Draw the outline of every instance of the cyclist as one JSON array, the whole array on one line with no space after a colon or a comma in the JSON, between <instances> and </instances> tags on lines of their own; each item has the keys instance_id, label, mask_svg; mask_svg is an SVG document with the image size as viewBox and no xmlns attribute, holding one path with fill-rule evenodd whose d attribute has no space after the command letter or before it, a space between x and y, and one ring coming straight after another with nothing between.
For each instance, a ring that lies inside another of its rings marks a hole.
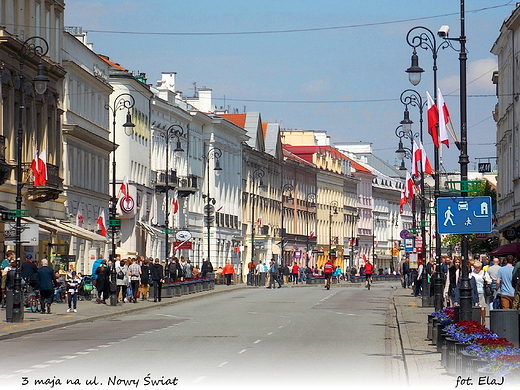
<instances>
[{"instance_id":1,"label":"cyclist","mask_svg":"<svg viewBox=\"0 0 520 390\"><path fill-rule=\"evenodd\" d=\"M332 282L332 278L334 271L335 268L333 264L330 259L324 265L323 273L325 277L325 288L330 291L330 287Z\"/></svg>"},{"instance_id":2,"label":"cyclist","mask_svg":"<svg viewBox=\"0 0 520 390\"><path fill-rule=\"evenodd\" d=\"M369 282L371 285L372 279L372 275L374 267L373 266L370 262L371 261L367 260L364 267L365 271L365 287L370 288Z\"/></svg>"}]
</instances>

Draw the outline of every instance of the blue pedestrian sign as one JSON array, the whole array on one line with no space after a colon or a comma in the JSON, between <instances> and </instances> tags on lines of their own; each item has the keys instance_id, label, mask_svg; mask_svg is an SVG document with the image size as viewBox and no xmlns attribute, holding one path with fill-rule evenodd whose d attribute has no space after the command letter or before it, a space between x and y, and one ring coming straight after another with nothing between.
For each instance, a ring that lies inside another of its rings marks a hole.
<instances>
[{"instance_id":1,"label":"blue pedestrian sign","mask_svg":"<svg viewBox=\"0 0 520 390\"><path fill-rule=\"evenodd\" d=\"M438 232L441 234L459 234L490 233L492 230L492 212L491 197L487 196L477 196L473 197L461 197L437 198L438 226Z\"/></svg>"}]
</instances>

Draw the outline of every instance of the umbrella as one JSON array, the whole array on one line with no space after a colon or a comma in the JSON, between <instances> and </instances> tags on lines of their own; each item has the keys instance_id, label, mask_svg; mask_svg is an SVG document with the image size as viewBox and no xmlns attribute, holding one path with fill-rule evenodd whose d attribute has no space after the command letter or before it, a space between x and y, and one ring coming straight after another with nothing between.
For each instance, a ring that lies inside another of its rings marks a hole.
<instances>
[{"instance_id":1,"label":"umbrella","mask_svg":"<svg viewBox=\"0 0 520 390\"><path fill-rule=\"evenodd\" d=\"M490 252L489 251L489 255L494 256L496 256L515 255L520 253L520 244L519 242L515 242L498 247Z\"/></svg>"}]
</instances>

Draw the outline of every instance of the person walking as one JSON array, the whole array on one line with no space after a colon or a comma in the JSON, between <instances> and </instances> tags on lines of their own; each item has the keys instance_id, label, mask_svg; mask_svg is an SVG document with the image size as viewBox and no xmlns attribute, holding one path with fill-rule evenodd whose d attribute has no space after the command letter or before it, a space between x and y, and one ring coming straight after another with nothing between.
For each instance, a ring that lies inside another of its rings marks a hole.
<instances>
[{"instance_id":1,"label":"person walking","mask_svg":"<svg viewBox=\"0 0 520 390\"><path fill-rule=\"evenodd\" d=\"M294 263L291 268L292 285L297 284L298 284L299 274L299 267L296 261L294 261Z\"/></svg>"},{"instance_id":2,"label":"person walking","mask_svg":"<svg viewBox=\"0 0 520 390\"><path fill-rule=\"evenodd\" d=\"M51 314L51 307L53 300L54 289L57 285L55 274L52 269L48 265L48 259L41 259L41 267L37 270L38 275L39 287L40 291L41 303L41 314Z\"/></svg>"},{"instance_id":3,"label":"person walking","mask_svg":"<svg viewBox=\"0 0 520 390\"><path fill-rule=\"evenodd\" d=\"M269 285L270 286L266 287L270 289L275 287L275 283L278 283L278 288L281 288L281 284L279 279L278 270L278 269L274 260L273 259L270 261L269 270Z\"/></svg>"},{"instance_id":4,"label":"person walking","mask_svg":"<svg viewBox=\"0 0 520 390\"><path fill-rule=\"evenodd\" d=\"M493 258L491 263L489 266L487 271L491 279L491 284L490 286L494 296L496 295L497 287L496 285L498 272L500 269L500 260L496 257L494 258ZM493 304L494 299L489 303L490 307L490 310L494 309Z\"/></svg>"},{"instance_id":5,"label":"person walking","mask_svg":"<svg viewBox=\"0 0 520 390\"><path fill-rule=\"evenodd\" d=\"M487 301L484 290L484 282L491 284L491 278L487 272L482 269L483 266L481 261L478 260L474 262L472 275L475 280L478 294L479 298L479 305L481 308L481 324L485 326L486 309Z\"/></svg>"},{"instance_id":6,"label":"person walking","mask_svg":"<svg viewBox=\"0 0 520 390\"><path fill-rule=\"evenodd\" d=\"M453 263L449 267L447 276L445 281L444 290L444 295L446 302L449 302L447 306L453 305L455 297L455 289L458 283L461 273L461 258L455 255Z\"/></svg>"},{"instance_id":7,"label":"person walking","mask_svg":"<svg viewBox=\"0 0 520 390\"><path fill-rule=\"evenodd\" d=\"M202 277L205 277L209 275L207 274L213 273L213 266L210 260L204 260L202 265L201 272Z\"/></svg>"},{"instance_id":8,"label":"person walking","mask_svg":"<svg viewBox=\"0 0 520 390\"><path fill-rule=\"evenodd\" d=\"M32 291L36 288L37 280L37 274L38 268L33 258L32 254L26 254L26 260L21 266L21 276L24 281L29 285Z\"/></svg>"},{"instance_id":9,"label":"person walking","mask_svg":"<svg viewBox=\"0 0 520 390\"><path fill-rule=\"evenodd\" d=\"M109 283L110 285L109 277L110 271L107 265L106 259L102 261L95 271L96 278L95 280L98 297L96 300L97 303L101 303L105 304L107 299L109 295Z\"/></svg>"},{"instance_id":10,"label":"person walking","mask_svg":"<svg viewBox=\"0 0 520 390\"><path fill-rule=\"evenodd\" d=\"M323 268L323 274L325 278L324 285L324 287L329 291L332 283L332 277L335 269L334 265L330 259L328 259Z\"/></svg>"},{"instance_id":11,"label":"person walking","mask_svg":"<svg viewBox=\"0 0 520 390\"><path fill-rule=\"evenodd\" d=\"M116 276L117 296L117 300L119 303L119 298L121 295L121 302L127 302L126 296L127 294L127 288L129 284L128 270L128 266L125 260L116 261L115 266Z\"/></svg>"},{"instance_id":12,"label":"person walking","mask_svg":"<svg viewBox=\"0 0 520 390\"><path fill-rule=\"evenodd\" d=\"M132 290L132 294L129 300L136 304L137 301L137 296L138 296L140 280L142 272L141 267L138 263L136 258L132 258L132 264L128 268L128 274L130 278L130 285Z\"/></svg>"},{"instance_id":13,"label":"person walking","mask_svg":"<svg viewBox=\"0 0 520 390\"><path fill-rule=\"evenodd\" d=\"M76 271L72 271L71 276L67 281L67 289L68 303L68 307L67 312L73 311L75 314L77 311L77 303L78 289L82 279L78 277Z\"/></svg>"},{"instance_id":14,"label":"person walking","mask_svg":"<svg viewBox=\"0 0 520 390\"><path fill-rule=\"evenodd\" d=\"M172 282L174 282L177 278L178 277L177 272L177 263L178 259L176 257L172 257L171 259L170 257L165 270L165 273L167 273L166 277Z\"/></svg>"},{"instance_id":15,"label":"person walking","mask_svg":"<svg viewBox=\"0 0 520 390\"><path fill-rule=\"evenodd\" d=\"M142 270L139 288L141 295L141 300L147 300L147 299L149 292L149 284L151 280L151 272L149 264L149 260L151 264L152 258L148 258L150 259L143 259L141 266L141 272Z\"/></svg>"},{"instance_id":16,"label":"person walking","mask_svg":"<svg viewBox=\"0 0 520 390\"><path fill-rule=\"evenodd\" d=\"M193 277L193 263L192 265L191 260L188 259L187 261L186 259L186 263L184 271L185 275L185 279L192 279Z\"/></svg>"},{"instance_id":17,"label":"person walking","mask_svg":"<svg viewBox=\"0 0 520 390\"><path fill-rule=\"evenodd\" d=\"M515 291L512 285L513 267L513 255L508 255L506 259L506 265L500 268L497 275L497 290L500 289L501 296L500 301L502 309L512 309L514 296Z\"/></svg>"},{"instance_id":18,"label":"person walking","mask_svg":"<svg viewBox=\"0 0 520 390\"><path fill-rule=\"evenodd\" d=\"M163 267L160 263L160 259L155 257L155 261L151 269L151 276L153 283L154 298L154 302L161 302L162 284L164 280L164 271Z\"/></svg>"},{"instance_id":19,"label":"person walking","mask_svg":"<svg viewBox=\"0 0 520 390\"><path fill-rule=\"evenodd\" d=\"M235 270L233 266L230 262L229 260L228 260L222 270L222 274L224 275L226 282L226 284L227 286L231 285L231 281L232 277L235 273Z\"/></svg>"}]
</instances>

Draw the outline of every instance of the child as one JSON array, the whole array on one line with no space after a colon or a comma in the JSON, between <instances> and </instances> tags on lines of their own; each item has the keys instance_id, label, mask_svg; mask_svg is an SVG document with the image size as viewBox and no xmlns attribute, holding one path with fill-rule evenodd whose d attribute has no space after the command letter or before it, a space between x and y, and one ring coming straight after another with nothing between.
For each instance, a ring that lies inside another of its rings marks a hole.
<instances>
[{"instance_id":1,"label":"child","mask_svg":"<svg viewBox=\"0 0 520 390\"><path fill-rule=\"evenodd\" d=\"M71 276L71 278L67 281L68 303L68 307L67 312L77 312L76 308L77 302L77 293L81 280L77 275L76 271L72 271Z\"/></svg>"}]
</instances>

